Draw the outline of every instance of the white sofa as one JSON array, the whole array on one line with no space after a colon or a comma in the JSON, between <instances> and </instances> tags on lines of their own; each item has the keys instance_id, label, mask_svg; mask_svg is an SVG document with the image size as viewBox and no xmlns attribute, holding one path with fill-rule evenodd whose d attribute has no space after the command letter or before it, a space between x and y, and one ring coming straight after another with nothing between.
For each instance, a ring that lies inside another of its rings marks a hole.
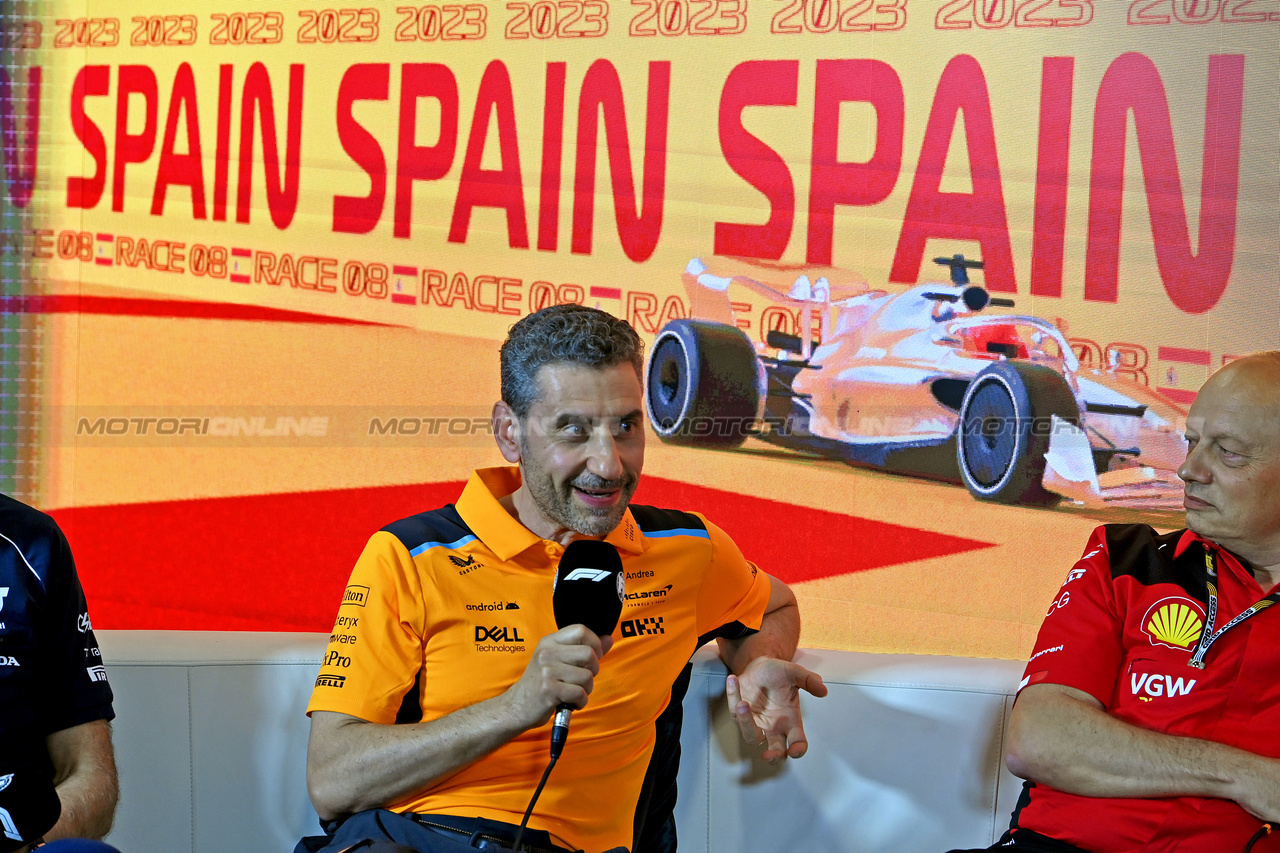
<instances>
[{"instance_id":1,"label":"white sofa","mask_svg":"<svg viewBox=\"0 0 1280 853\"><path fill-rule=\"evenodd\" d=\"M682 852L725 851L824 851L928 853L990 844L1006 826L1021 783L1002 767L1004 729L1022 665L1012 661L803 650L797 660L822 675L831 689L828 698L803 702L810 755L776 768L757 761L744 747L723 705L724 669L709 647L697 653L685 710L677 818ZM327 634L130 631L98 631L116 700L115 745L121 780L121 804L109 841L126 853L288 853L300 835L318 833L318 823L305 792L304 769L308 722L304 714Z\"/></svg>"}]
</instances>

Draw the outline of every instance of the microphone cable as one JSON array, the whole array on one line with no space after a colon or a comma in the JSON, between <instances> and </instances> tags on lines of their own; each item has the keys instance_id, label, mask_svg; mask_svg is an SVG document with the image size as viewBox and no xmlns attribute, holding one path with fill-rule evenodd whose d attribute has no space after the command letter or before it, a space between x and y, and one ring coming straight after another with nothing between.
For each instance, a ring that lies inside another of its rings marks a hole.
<instances>
[{"instance_id":1,"label":"microphone cable","mask_svg":"<svg viewBox=\"0 0 1280 853\"><path fill-rule=\"evenodd\" d=\"M533 794L514 839L512 850L516 853L521 853L521 845L523 836L535 805L559 757L559 750L553 750L550 760Z\"/></svg>"},{"instance_id":2,"label":"microphone cable","mask_svg":"<svg viewBox=\"0 0 1280 853\"><path fill-rule=\"evenodd\" d=\"M521 853L520 845L526 828L534 807L548 779L550 774L562 752L567 741L569 718L571 714L571 706L566 704L560 706L557 710L551 736L550 751L550 760L543 775L534 792L520 825L513 844L513 853ZM565 716L561 721L561 714Z\"/></svg>"},{"instance_id":3,"label":"microphone cable","mask_svg":"<svg viewBox=\"0 0 1280 853\"><path fill-rule=\"evenodd\" d=\"M1257 842L1271 833L1273 828L1270 823L1263 823L1260 829L1253 835L1244 848L1243 853L1250 853Z\"/></svg>"}]
</instances>

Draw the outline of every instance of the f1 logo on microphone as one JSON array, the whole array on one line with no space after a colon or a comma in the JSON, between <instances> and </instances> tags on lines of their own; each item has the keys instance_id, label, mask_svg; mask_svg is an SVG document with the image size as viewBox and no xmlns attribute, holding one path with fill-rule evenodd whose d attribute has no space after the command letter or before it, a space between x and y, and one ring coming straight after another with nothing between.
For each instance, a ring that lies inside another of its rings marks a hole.
<instances>
[{"instance_id":1,"label":"f1 logo on microphone","mask_svg":"<svg viewBox=\"0 0 1280 853\"><path fill-rule=\"evenodd\" d=\"M607 578L612 573L607 570L584 568L577 568L565 577L565 581L586 580L594 582L598 582Z\"/></svg>"}]
</instances>

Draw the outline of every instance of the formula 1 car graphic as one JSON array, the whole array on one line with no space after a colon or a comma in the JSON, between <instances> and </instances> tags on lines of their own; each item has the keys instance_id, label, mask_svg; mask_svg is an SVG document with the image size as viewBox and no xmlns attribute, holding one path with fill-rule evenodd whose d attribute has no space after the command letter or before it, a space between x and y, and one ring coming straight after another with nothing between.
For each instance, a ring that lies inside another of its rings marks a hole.
<instances>
[{"instance_id":1,"label":"formula 1 car graphic","mask_svg":"<svg viewBox=\"0 0 1280 853\"><path fill-rule=\"evenodd\" d=\"M705 447L737 447L749 437L856 465L962 483L979 499L1022 505L1054 505L1065 495L1084 500L1101 495L1099 481L1133 483L1145 476L1168 481L1184 456L1185 413L1158 393L1103 366L1084 368L1059 327L1038 317L990 311L1014 305L969 282L968 271L983 265L958 255L934 261L950 269L950 281L926 283L898 293L871 288L860 276L840 269L773 266L739 259L692 260L681 276L690 300L690 318L667 322L654 339L647 366L646 400L652 426L664 442ZM741 329L729 291L732 284L772 304L762 316L764 341L755 342Z\"/></svg>"}]
</instances>

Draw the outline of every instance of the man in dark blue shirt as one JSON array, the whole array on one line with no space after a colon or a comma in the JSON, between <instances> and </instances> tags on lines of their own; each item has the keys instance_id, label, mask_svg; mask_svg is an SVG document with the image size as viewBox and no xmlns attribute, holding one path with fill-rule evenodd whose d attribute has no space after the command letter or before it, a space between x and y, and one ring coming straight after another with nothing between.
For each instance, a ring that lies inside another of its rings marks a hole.
<instances>
[{"instance_id":1,"label":"man in dark blue shirt","mask_svg":"<svg viewBox=\"0 0 1280 853\"><path fill-rule=\"evenodd\" d=\"M113 718L112 695L67 540L50 516L0 494L0 744L0 850L25 850L43 834L46 841L65 837L102 838L111 827L118 793L109 722ZM55 791L61 810L51 798Z\"/></svg>"}]
</instances>

